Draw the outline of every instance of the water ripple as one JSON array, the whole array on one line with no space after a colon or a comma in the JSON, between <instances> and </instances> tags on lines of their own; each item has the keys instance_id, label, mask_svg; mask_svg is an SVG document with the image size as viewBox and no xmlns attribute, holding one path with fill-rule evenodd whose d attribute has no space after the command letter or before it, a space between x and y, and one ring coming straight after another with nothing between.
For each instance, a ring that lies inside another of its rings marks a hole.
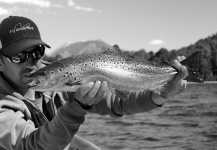
<instances>
[{"instance_id":1,"label":"water ripple","mask_svg":"<svg viewBox=\"0 0 217 150\"><path fill-rule=\"evenodd\" d=\"M120 118L113 118L91 114L87 114L85 123L81 127L78 133L80 136L94 143L102 148L102 150L217 150L217 98L217 85L196 84L194 85L189 85L185 92L168 101L164 106L146 113L137 114L132 116L124 116Z\"/></svg>"}]
</instances>

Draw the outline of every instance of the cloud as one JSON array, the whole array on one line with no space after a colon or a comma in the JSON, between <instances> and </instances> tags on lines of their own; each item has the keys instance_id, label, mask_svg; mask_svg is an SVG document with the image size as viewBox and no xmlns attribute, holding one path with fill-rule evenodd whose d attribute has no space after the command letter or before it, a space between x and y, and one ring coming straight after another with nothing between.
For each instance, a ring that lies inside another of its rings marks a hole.
<instances>
[{"instance_id":1,"label":"cloud","mask_svg":"<svg viewBox=\"0 0 217 150\"><path fill-rule=\"evenodd\" d=\"M9 11L1 7L0 8L0 15L2 15L9 14Z\"/></svg>"},{"instance_id":2,"label":"cloud","mask_svg":"<svg viewBox=\"0 0 217 150\"><path fill-rule=\"evenodd\" d=\"M19 4L24 4L33 5L46 8L46 7L50 7L51 3L50 5L50 1L46 0L0 0L0 3L14 4L21 3Z\"/></svg>"},{"instance_id":3,"label":"cloud","mask_svg":"<svg viewBox=\"0 0 217 150\"><path fill-rule=\"evenodd\" d=\"M46 9L46 10L43 8L53 8L62 9L66 7L68 7L72 8L76 10L89 12L94 11L95 11L98 13L102 12L100 10L96 10L90 7L83 7L77 4L72 0L65 0L66 3L58 1L54 2L50 0L0 0L0 4L2 3L14 6L14 7L5 6L4 8L2 7L0 7L0 15L10 14L12 12L24 12L22 11L29 12L38 13L42 13L45 11L50 12L48 13L56 14L54 11L54 9ZM32 6L35 8L24 7L16 6L16 4L20 4Z\"/></svg>"},{"instance_id":4,"label":"cloud","mask_svg":"<svg viewBox=\"0 0 217 150\"><path fill-rule=\"evenodd\" d=\"M74 1L70 0L68 0L68 6L72 7L77 10L87 11L91 12L89 11L94 11L96 10L90 7L84 7L77 5ZM98 10L97 12L102 12Z\"/></svg>"},{"instance_id":5,"label":"cloud","mask_svg":"<svg viewBox=\"0 0 217 150\"><path fill-rule=\"evenodd\" d=\"M77 10L90 11L94 11L94 9L92 8L86 7L76 6L75 9Z\"/></svg>"},{"instance_id":6,"label":"cloud","mask_svg":"<svg viewBox=\"0 0 217 150\"><path fill-rule=\"evenodd\" d=\"M51 7L60 8L64 8L64 6L59 4L52 3L51 6Z\"/></svg>"},{"instance_id":7,"label":"cloud","mask_svg":"<svg viewBox=\"0 0 217 150\"><path fill-rule=\"evenodd\" d=\"M68 6L75 6L76 5L72 0L68 0Z\"/></svg>"},{"instance_id":8,"label":"cloud","mask_svg":"<svg viewBox=\"0 0 217 150\"><path fill-rule=\"evenodd\" d=\"M157 40L153 40L149 42L149 45L161 45L166 43L164 41L160 39L155 39Z\"/></svg>"},{"instance_id":9,"label":"cloud","mask_svg":"<svg viewBox=\"0 0 217 150\"><path fill-rule=\"evenodd\" d=\"M6 4L3 9L3 7L0 8L0 15L6 15L10 14L26 12L39 13L43 13L44 9L44 8L57 7L62 7L57 4L51 4L49 0L0 0L0 4ZM16 4L19 4L32 6L31 8L29 7L23 7Z\"/></svg>"}]
</instances>

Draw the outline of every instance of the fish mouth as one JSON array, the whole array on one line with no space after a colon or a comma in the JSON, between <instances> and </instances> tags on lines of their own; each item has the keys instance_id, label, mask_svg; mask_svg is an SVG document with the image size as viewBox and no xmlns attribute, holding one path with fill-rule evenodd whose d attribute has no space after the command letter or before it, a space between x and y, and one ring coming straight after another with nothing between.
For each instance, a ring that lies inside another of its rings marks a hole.
<instances>
[{"instance_id":1,"label":"fish mouth","mask_svg":"<svg viewBox=\"0 0 217 150\"><path fill-rule=\"evenodd\" d=\"M30 89L34 89L35 86L36 88L36 85L28 85L29 90Z\"/></svg>"},{"instance_id":2,"label":"fish mouth","mask_svg":"<svg viewBox=\"0 0 217 150\"><path fill-rule=\"evenodd\" d=\"M38 85L36 81L33 80L29 82L28 85L28 86L32 88L33 87L37 86Z\"/></svg>"},{"instance_id":3,"label":"fish mouth","mask_svg":"<svg viewBox=\"0 0 217 150\"><path fill-rule=\"evenodd\" d=\"M29 76L37 71L37 69L30 69L26 68L23 72L23 74L25 77L29 77Z\"/></svg>"}]
</instances>

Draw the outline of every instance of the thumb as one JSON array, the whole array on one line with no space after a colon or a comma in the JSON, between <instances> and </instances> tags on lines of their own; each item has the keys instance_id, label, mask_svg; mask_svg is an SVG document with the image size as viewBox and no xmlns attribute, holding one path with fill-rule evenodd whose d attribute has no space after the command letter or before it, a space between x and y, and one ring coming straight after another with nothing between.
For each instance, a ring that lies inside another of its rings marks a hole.
<instances>
[{"instance_id":1,"label":"thumb","mask_svg":"<svg viewBox=\"0 0 217 150\"><path fill-rule=\"evenodd\" d=\"M174 80L176 81L180 81L184 79L188 76L188 72L186 67L185 66L181 66L178 73L175 77Z\"/></svg>"}]
</instances>

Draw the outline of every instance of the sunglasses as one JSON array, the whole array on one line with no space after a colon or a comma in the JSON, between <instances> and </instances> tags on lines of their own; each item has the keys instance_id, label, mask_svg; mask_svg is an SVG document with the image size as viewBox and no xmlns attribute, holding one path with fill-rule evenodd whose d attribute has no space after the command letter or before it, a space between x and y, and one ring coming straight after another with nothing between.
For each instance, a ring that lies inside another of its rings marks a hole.
<instances>
[{"instance_id":1,"label":"sunglasses","mask_svg":"<svg viewBox=\"0 0 217 150\"><path fill-rule=\"evenodd\" d=\"M10 57L8 56L4 56L7 57L8 60L13 63L20 64L18 63L23 63L27 61L32 54L33 59L39 60L43 56L45 51L45 47L41 45L39 46L37 46L33 51L29 52L22 52L15 56Z\"/></svg>"}]
</instances>

